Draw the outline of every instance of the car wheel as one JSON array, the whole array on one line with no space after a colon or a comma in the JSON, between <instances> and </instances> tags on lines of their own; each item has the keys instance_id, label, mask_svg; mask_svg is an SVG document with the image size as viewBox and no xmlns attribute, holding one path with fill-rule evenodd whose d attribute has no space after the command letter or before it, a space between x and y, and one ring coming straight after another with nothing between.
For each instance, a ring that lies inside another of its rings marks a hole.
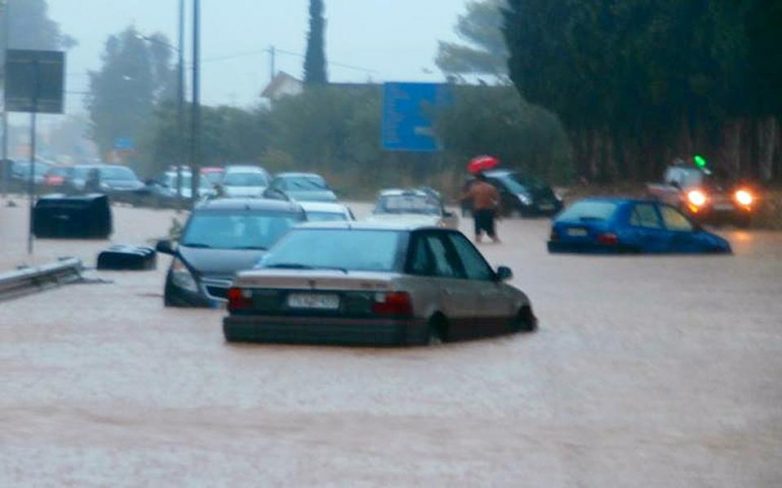
<instances>
[{"instance_id":1,"label":"car wheel","mask_svg":"<svg viewBox=\"0 0 782 488\"><path fill-rule=\"evenodd\" d=\"M512 332L534 332L537 328L537 321L530 307L526 306L521 308L514 318L511 324L511 328Z\"/></svg>"},{"instance_id":2,"label":"car wheel","mask_svg":"<svg viewBox=\"0 0 782 488\"><path fill-rule=\"evenodd\" d=\"M444 317L440 316L436 316L431 319L430 318L427 329L427 335L425 339L425 345L433 346L442 344L446 340L447 334L447 323Z\"/></svg>"}]
</instances>

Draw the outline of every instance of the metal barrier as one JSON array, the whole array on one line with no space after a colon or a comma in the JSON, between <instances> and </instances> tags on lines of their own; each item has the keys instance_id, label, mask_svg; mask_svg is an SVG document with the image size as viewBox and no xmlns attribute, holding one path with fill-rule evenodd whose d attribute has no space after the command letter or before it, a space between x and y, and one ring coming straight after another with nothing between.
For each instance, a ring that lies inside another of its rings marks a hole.
<instances>
[{"instance_id":1,"label":"metal barrier","mask_svg":"<svg viewBox=\"0 0 782 488\"><path fill-rule=\"evenodd\" d=\"M0 273L0 301L11 299L63 285L80 281L82 277L83 263L77 258L65 258L56 262L36 267L27 267L12 272Z\"/></svg>"}]
</instances>

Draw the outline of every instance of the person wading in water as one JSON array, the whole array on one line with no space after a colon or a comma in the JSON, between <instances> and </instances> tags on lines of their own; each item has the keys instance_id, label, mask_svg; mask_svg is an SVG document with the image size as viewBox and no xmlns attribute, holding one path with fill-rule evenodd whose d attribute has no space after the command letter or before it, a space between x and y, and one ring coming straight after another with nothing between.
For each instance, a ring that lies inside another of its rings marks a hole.
<instances>
[{"instance_id":1,"label":"person wading in water","mask_svg":"<svg viewBox=\"0 0 782 488\"><path fill-rule=\"evenodd\" d=\"M470 185L463 198L471 201L472 210L475 228L475 242L480 243L484 232L496 243L500 242L496 232L495 223L500 202L500 195L496 188L487 181L486 176L482 173L478 173L476 176L477 181Z\"/></svg>"}]
</instances>

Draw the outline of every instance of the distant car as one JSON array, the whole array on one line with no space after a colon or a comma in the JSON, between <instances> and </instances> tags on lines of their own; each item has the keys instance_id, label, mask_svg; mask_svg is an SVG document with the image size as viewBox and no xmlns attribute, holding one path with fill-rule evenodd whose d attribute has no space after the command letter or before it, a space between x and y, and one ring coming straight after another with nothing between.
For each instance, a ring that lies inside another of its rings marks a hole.
<instances>
[{"instance_id":1,"label":"distant car","mask_svg":"<svg viewBox=\"0 0 782 488\"><path fill-rule=\"evenodd\" d=\"M620 253L731 253L731 247L728 241L717 235L704 230L674 207L651 200L639 200L615 198L588 198L574 203L557 216L553 223L548 248L549 252Z\"/></svg>"},{"instance_id":2,"label":"distant car","mask_svg":"<svg viewBox=\"0 0 782 488\"><path fill-rule=\"evenodd\" d=\"M366 219L370 222L402 222L415 225L429 225L457 229L459 224L458 216L453 212L446 210L437 193L427 189L387 189L380 192L371 216Z\"/></svg>"},{"instance_id":3,"label":"distant car","mask_svg":"<svg viewBox=\"0 0 782 488\"><path fill-rule=\"evenodd\" d=\"M298 202L304 210L307 217L307 221L312 222L337 221L354 221L355 218L351 210L345 204L330 202Z\"/></svg>"},{"instance_id":4,"label":"distant car","mask_svg":"<svg viewBox=\"0 0 782 488\"><path fill-rule=\"evenodd\" d=\"M550 185L537 178L514 171L506 170L491 170L484 172L488 182L497 188L501 198L500 207L502 214L509 216L520 216L524 217L539 216L552 216L559 212L563 207L562 199L554 192ZM465 199L462 203L462 211L463 215L472 211L471 202ZM467 189L474 179L469 179L465 184L463 190Z\"/></svg>"},{"instance_id":5,"label":"distant car","mask_svg":"<svg viewBox=\"0 0 782 488\"><path fill-rule=\"evenodd\" d=\"M133 170L127 166L108 164L92 164L90 165L76 165L67 168L65 179L63 183L63 188L74 193L94 192L105 193L114 199L123 200L130 200L135 192L143 188L144 184L137 176ZM97 173L97 179L94 183L96 187L90 187L90 178Z\"/></svg>"},{"instance_id":6,"label":"distant car","mask_svg":"<svg viewBox=\"0 0 782 488\"><path fill-rule=\"evenodd\" d=\"M744 228L749 227L753 217L757 212L758 191L749 183L724 175L716 175L708 170L682 164L669 166L665 172L662 184L647 184L647 193L650 197L676 207L696 221L703 223L731 223Z\"/></svg>"},{"instance_id":7,"label":"distant car","mask_svg":"<svg viewBox=\"0 0 782 488\"><path fill-rule=\"evenodd\" d=\"M46 190L59 191L64 188L68 169L68 166L52 166L44 173L42 184Z\"/></svg>"},{"instance_id":8,"label":"distant car","mask_svg":"<svg viewBox=\"0 0 782 488\"><path fill-rule=\"evenodd\" d=\"M159 252L172 255L173 259L166 277L164 292L164 305L169 306L183 306L216 307L226 300L228 290L237 271L252 268L271 246L294 225L305 220L306 216L300 206L294 203L262 199L217 199L207 201L196 206L185 225L181 238L176 246L170 241L161 241L156 245Z\"/></svg>"},{"instance_id":9,"label":"distant car","mask_svg":"<svg viewBox=\"0 0 782 488\"><path fill-rule=\"evenodd\" d=\"M18 188L26 188L29 183L30 168L31 164L29 161L13 161L11 167L11 183L15 185ZM53 165L50 163L36 160L33 177L34 179L34 184L37 186L44 184L45 175Z\"/></svg>"},{"instance_id":10,"label":"distant car","mask_svg":"<svg viewBox=\"0 0 782 488\"><path fill-rule=\"evenodd\" d=\"M333 202L337 201L337 196L321 176L313 173L280 173L276 175L270 184L268 190L269 193L279 193L283 194L292 200L303 202L309 201L316 202Z\"/></svg>"},{"instance_id":11,"label":"distant car","mask_svg":"<svg viewBox=\"0 0 782 488\"><path fill-rule=\"evenodd\" d=\"M221 167L202 167L200 170L202 177L204 177L208 183L214 186L220 183L223 177L225 170Z\"/></svg>"},{"instance_id":12,"label":"distant car","mask_svg":"<svg viewBox=\"0 0 782 488\"><path fill-rule=\"evenodd\" d=\"M246 165L231 165L226 167L219 184L221 196L232 198L258 198L262 197L263 193L269 185L271 178L268 172L264 169L258 166Z\"/></svg>"},{"instance_id":13,"label":"distant car","mask_svg":"<svg viewBox=\"0 0 782 488\"><path fill-rule=\"evenodd\" d=\"M175 204L179 195L177 185L177 181L179 176L175 170L164 172L156 178L148 182L145 187L137 192L138 197L140 202L149 203L159 206L170 206ZM181 195L184 200L190 200L192 195L192 175L188 170L181 172ZM215 197L217 193L216 189L202 176L199 180L199 184L198 195L199 199L204 198Z\"/></svg>"},{"instance_id":14,"label":"distant car","mask_svg":"<svg viewBox=\"0 0 782 488\"><path fill-rule=\"evenodd\" d=\"M311 223L294 228L262 259L258 269L239 273L229 293L228 316L223 319L223 331L227 341L375 344L428 344L519 331L534 331L537 324L529 299L521 290L504 283L513 276L510 268L500 267L495 271L467 238L457 231L440 228L362 223Z\"/></svg>"}]
</instances>

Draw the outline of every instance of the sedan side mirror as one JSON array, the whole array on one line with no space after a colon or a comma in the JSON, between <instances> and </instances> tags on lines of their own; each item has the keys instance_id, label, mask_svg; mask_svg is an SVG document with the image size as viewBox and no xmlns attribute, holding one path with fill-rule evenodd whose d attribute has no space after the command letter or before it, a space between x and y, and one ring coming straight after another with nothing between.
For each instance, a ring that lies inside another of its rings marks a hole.
<instances>
[{"instance_id":1,"label":"sedan side mirror","mask_svg":"<svg viewBox=\"0 0 782 488\"><path fill-rule=\"evenodd\" d=\"M505 266L499 266L496 272L497 281L507 281L513 278L513 272L509 267Z\"/></svg>"},{"instance_id":2,"label":"sedan side mirror","mask_svg":"<svg viewBox=\"0 0 782 488\"><path fill-rule=\"evenodd\" d=\"M176 252L173 245L172 240L159 240L156 245L156 251L163 254L174 255Z\"/></svg>"}]
</instances>

